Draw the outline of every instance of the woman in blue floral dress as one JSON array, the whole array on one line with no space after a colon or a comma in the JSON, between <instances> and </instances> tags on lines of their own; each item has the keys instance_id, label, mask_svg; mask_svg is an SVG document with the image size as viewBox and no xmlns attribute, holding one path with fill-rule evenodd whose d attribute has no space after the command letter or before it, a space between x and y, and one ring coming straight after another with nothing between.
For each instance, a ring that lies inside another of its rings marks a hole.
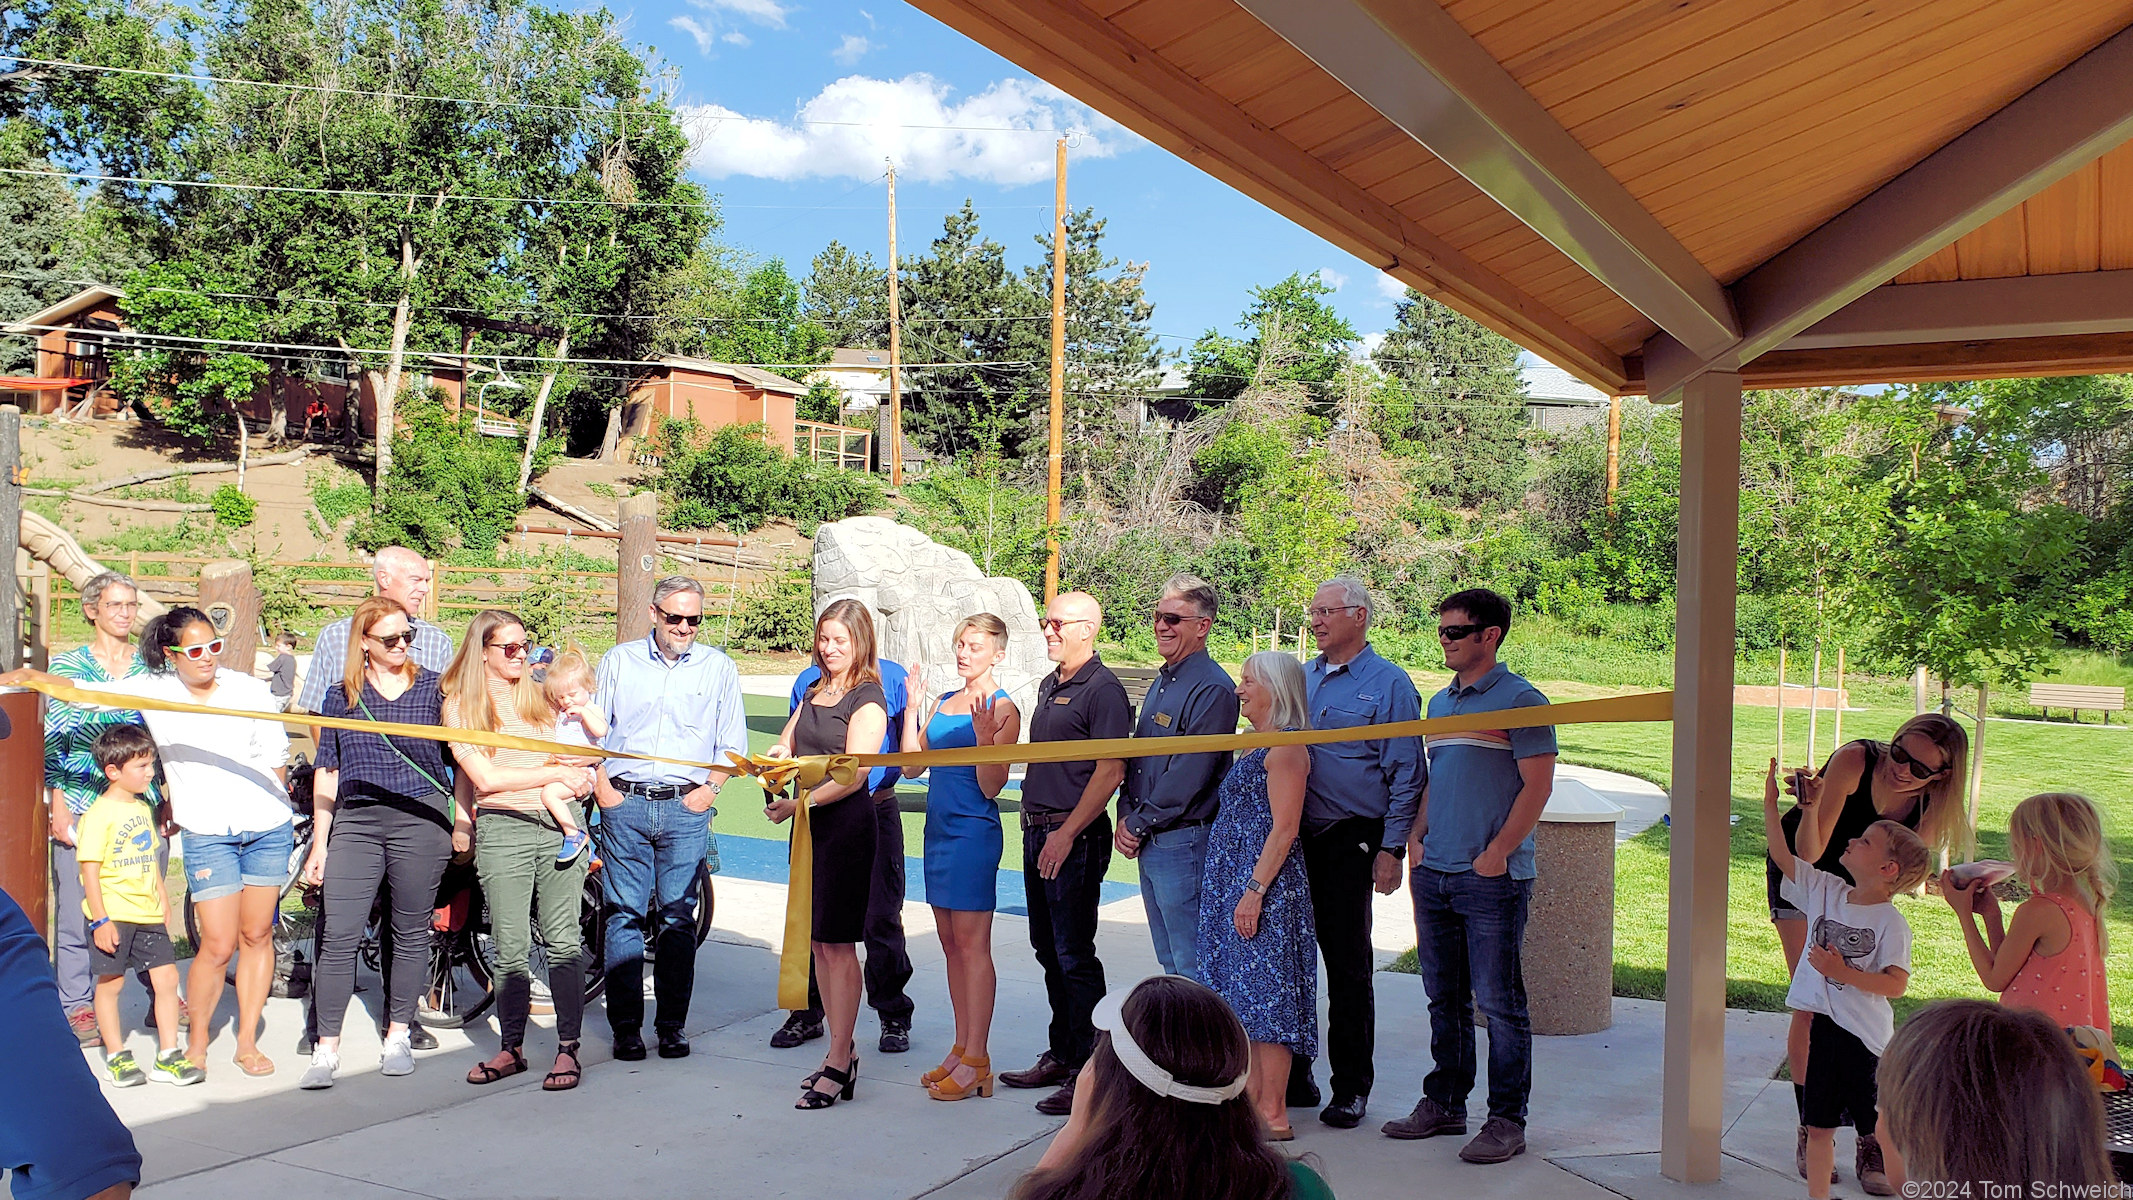
<instances>
[{"instance_id":1,"label":"woman in blue floral dress","mask_svg":"<svg viewBox=\"0 0 2133 1200\"><path fill-rule=\"evenodd\" d=\"M1310 759L1305 746L1253 750L1239 757L1222 783L1202 880L1198 951L1204 981L1226 1000L1241 1020L1252 1043L1250 1096L1274 1140L1293 1138L1285 1101L1291 1054L1317 1056L1317 952L1314 921L1298 836ZM1308 723L1305 682L1299 661L1283 652L1262 652L1244 662L1237 688L1242 714L1255 732L1304 728Z\"/></svg>"}]
</instances>

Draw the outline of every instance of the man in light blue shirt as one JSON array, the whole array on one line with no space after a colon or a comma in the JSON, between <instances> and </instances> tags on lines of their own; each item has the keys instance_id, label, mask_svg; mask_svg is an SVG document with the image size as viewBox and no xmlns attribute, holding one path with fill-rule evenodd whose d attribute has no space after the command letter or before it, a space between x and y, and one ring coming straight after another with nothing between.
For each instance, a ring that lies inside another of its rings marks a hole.
<instances>
[{"instance_id":1,"label":"man in light blue shirt","mask_svg":"<svg viewBox=\"0 0 2133 1200\"><path fill-rule=\"evenodd\" d=\"M1331 1102L1319 1115L1324 1124L1353 1129L1365 1114L1374 1079L1374 949L1372 941L1373 892L1388 894L1397 889L1406 842L1427 776L1419 737L1314 744L1302 816L1301 843L1327 983ZM1352 577L1337 577L1316 590L1309 616L1320 653L1305 666L1311 726L1318 729L1359 727L1418 719L1420 695L1404 669L1380 656L1367 640L1372 607L1366 586ZM1319 1100L1310 1059L1292 1058L1288 1092L1292 1106L1315 1106Z\"/></svg>"},{"instance_id":2,"label":"man in light blue shirt","mask_svg":"<svg viewBox=\"0 0 2133 1200\"><path fill-rule=\"evenodd\" d=\"M1473 1015L1477 1007L1489 1022L1488 1120L1459 1156L1469 1163L1500 1163L1522 1152L1531 1082L1531 1036L1522 965L1522 944L1534 875L1533 831L1551 794L1558 746L1552 726L1453 733L1428 738L1429 775L1422 806L1408 840L1420 970L1430 1002L1432 1066L1413 1114L1384 1126L1387 1136L1410 1139L1466 1132L1466 1101L1478 1077ZM1454 679L1428 702L1429 717L1498 712L1548 704L1544 694L1498 661L1498 651L1512 619L1508 600L1484 588L1447 596L1438 610L1440 644Z\"/></svg>"},{"instance_id":3,"label":"man in light blue shirt","mask_svg":"<svg viewBox=\"0 0 2133 1200\"><path fill-rule=\"evenodd\" d=\"M906 890L904 827L894 791L902 772L896 767L874 767L868 773L868 788L877 823L876 851L864 935L864 983L868 1004L876 1010L881 1028L878 1048L887 1054L908 1052L914 1004L905 990L913 974L901 919ZM878 662L888 719L882 753L899 752L909 676L904 666L884 657ZM773 1048L791 1048L824 1035L824 1011L811 964L808 1009L793 1011L771 1038ZM789 696L789 712L795 711L822 674L812 663L796 679Z\"/></svg>"},{"instance_id":4,"label":"man in light blue shirt","mask_svg":"<svg viewBox=\"0 0 2133 1200\"><path fill-rule=\"evenodd\" d=\"M644 1059L642 974L648 925L656 942L654 981L658 1048L661 1058L685 1057L690 1047L683 1031L694 983L697 864L703 861L716 792L732 772L638 760L608 759L596 774L603 889L608 910L605 960L607 1009L617 1060ZM689 577L669 576L654 585L649 636L615 646L603 657L596 673L595 703L610 721L601 747L709 763L725 762L729 753L747 754L747 730L737 668L723 652L695 643L703 612L703 588Z\"/></svg>"}]
</instances>

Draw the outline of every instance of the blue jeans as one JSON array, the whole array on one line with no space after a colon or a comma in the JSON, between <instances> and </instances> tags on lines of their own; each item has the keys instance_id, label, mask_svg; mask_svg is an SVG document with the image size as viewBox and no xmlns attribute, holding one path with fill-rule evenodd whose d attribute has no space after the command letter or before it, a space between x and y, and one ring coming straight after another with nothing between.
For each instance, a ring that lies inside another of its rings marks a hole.
<instances>
[{"instance_id":1,"label":"blue jeans","mask_svg":"<svg viewBox=\"0 0 2133 1200\"><path fill-rule=\"evenodd\" d=\"M610 1028L617 1034L640 1032L644 1020L643 967L648 934L655 945L654 984L658 1030L679 1032L685 1024L693 990L696 946L694 931L697 871L705 856L711 813L690 811L679 799L650 800L624 791L620 803L599 813L600 874L607 908L605 953L606 1003Z\"/></svg>"},{"instance_id":2,"label":"blue jeans","mask_svg":"<svg viewBox=\"0 0 2133 1200\"><path fill-rule=\"evenodd\" d=\"M1197 946L1201 879L1206 859L1209 824L1170 829L1152 835L1142 844L1137 858L1141 889L1156 957L1166 973L1198 980Z\"/></svg>"},{"instance_id":3,"label":"blue jeans","mask_svg":"<svg viewBox=\"0 0 2133 1200\"><path fill-rule=\"evenodd\" d=\"M1488 1022L1488 1113L1524 1127L1531 1084L1531 1034L1520 952L1533 882L1504 876L1484 877L1470 872L1446 873L1419 866L1410 875L1417 923L1419 967L1429 999L1433 1067L1424 1080L1424 1095L1455 1113L1464 1113L1477 1073L1474 1015L1477 1006Z\"/></svg>"}]
</instances>

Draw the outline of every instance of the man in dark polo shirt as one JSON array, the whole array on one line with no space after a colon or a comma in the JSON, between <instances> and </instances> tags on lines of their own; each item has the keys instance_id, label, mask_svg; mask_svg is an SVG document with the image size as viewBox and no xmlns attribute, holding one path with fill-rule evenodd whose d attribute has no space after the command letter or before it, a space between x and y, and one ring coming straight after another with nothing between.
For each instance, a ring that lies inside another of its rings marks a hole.
<instances>
[{"instance_id":1,"label":"man in dark polo shirt","mask_svg":"<svg viewBox=\"0 0 2133 1200\"><path fill-rule=\"evenodd\" d=\"M1129 760L1115 841L1120 853L1139 862L1142 895L1156 955L1166 973L1198 979L1197 951L1200 881L1206 858L1209 827L1218 809L1217 791L1234 758L1228 751L1138 758ZM1133 735L1137 738L1236 733L1240 706L1233 680L1204 650L1218 606L1213 586L1196 576L1180 574L1168 580L1152 617L1158 648L1165 660L1140 707Z\"/></svg>"},{"instance_id":2,"label":"man in dark polo shirt","mask_svg":"<svg viewBox=\"0 0 2133 1200\"><path fill-rule=\"evenodd\" d=\"M1093 1010L1107 990L1095 943L1100 890L1111 859L1112 833L1106 807L1126 772L1123 759L1029 765L1022 787L1023 861L1030 939L1044 973L1050 1008L1049 1047L1030 1070L1003 1073L999 1080L1012 1088L1056 1088L1035 1107L1048 1115L1065 1115L1071 1108L1076 1075L1094 1046ZM1129 733L1133 711L1120 682L1093 652L1101 620L1101 606L1087 593L1069 592L1053 599L1042 622L1048 655L1059 667L1042 681L1030 719L1031 743L1123 738Z\"/></svg>"}]
</instances>

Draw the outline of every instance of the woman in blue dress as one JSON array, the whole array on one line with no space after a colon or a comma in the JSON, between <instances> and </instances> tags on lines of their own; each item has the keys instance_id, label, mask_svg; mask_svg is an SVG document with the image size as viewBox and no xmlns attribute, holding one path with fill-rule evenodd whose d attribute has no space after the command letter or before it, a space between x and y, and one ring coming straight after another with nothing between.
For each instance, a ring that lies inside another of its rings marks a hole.
<instances>
[{"instance_id":1,"label":"woman in blue dress","mask_svg":"<svg viewBox=\"0 0 2133 1200\"><path fill-rule=\"evenodd\" d=\"M1292 1053L1314 1058L1317 1053L1317 951L1314 920L1298 836L1310 761L1306 746L1282 746L1240 754L1220 787L1218 813L1211 828L1202 882L1197 948L1204 981L1235 1009L1253 1045L1249 1095L1275 1141L1294 1137L1287 1115L1286 1086ZM1241 712L1255 733L1308 727L1305 680L1299 661L1284 652L1261 652L1244 661L1237 688Z\"/></svg>"},{"instance_id":2,"label":"woman in blue dress","mask_svg":"<svg viewBox=\"0 0 2133 1200\"><path fill-rule=\"evenodd\" d=\"M929 784L924 839L924 881L943 947L957 1039L941 1065L921 1077L933 1099L951 1101L993 1093L988 1042L998 983L989 947L1004 833L995 799L1007 780L1009 767L1004 764L978 767L935 767ZM964 686L922 706L916 699L925 695L922 670L911 667L912 702L905 710L904 746L922 750L1011 744L1019 740L1020 720L1014 703L994 683L993 670L1005 658L1008 630L1001 618L985 612L963 619L955 629L953 653Z\"/></svg>"}]
</instances>

